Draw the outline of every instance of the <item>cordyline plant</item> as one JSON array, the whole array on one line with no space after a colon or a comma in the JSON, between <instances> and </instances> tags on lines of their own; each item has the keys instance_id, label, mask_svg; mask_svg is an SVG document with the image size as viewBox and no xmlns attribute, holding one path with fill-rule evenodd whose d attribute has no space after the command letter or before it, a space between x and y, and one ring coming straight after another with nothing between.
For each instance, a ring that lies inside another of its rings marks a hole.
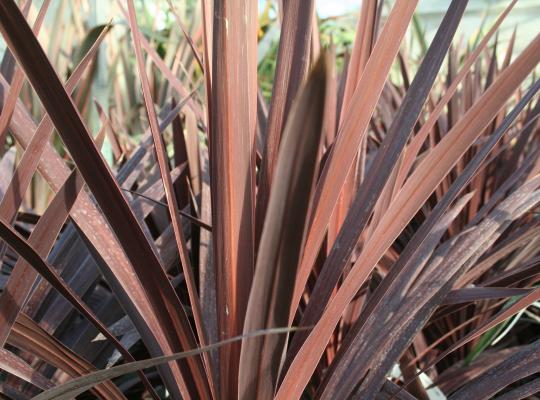
<instances>
[{"instance_id":1,"label":"cordyline plant","mask_svg":"<svg viewBox=\"0 0 540 400\"><path fill-rule=\"evenodd\" d=\"M432 41L420 49L420 62L409 61L403 40L412 23L416 0L363 0L351 54L336 54L336 45L321 46L314 0L279 1L276 25L280 26L271 96L265 96L258 81L258 66L268 27L259 27L258 1L202 0L187 8L183 2L165 1L172 23L165 29L138 27L144 16L131 0L110 2L118 23L87 29L80 11L62 2L1 0L0 29L6 45L0 69L1 111L0 229L2 265L0 304L0 341L1 397L14 399L129 398L222 399L491 399L523 399L540 392L539 288L540 274L540 103L535 70L540 60L540 35L531 38L521 53L515 54L516 31L507 44L500 43L496 32L517 1L511 1L486 32L466 46L453 41L468 1L451 0ZM105 107L96 96L96 81L106 71ZM54 4L57 16L48 30L46 13Z\"/></svg>"}]
</instances>

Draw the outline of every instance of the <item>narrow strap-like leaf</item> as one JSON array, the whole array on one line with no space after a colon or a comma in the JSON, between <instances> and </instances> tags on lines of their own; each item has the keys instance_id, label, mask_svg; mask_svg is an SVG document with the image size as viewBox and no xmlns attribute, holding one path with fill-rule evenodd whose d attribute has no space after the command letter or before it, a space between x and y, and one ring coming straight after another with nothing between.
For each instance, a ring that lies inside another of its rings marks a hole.
<instances>
[{"instance_id":1,"label":"narrow strap-like leaf","mask_svg":"<svg viewBox=\"0 0 540 400\"><path fill-rule=\"evenodd\" d=\"M168 281L156 255L147 240L138 222L105 162L97 150L74 104L65 91L46 55L13 0L0 3L0 29L14 55L25 70L29 80L36 91L81 173L114 230L117 237L146 290L146 294L153 306L156 315L162 324L164 332L172 349L179 349L181 344L186 348L195 347L195 341L184 310L171 285L162 283ZM197 391L204 393L203 374L201 360L189 360L188 364L197 387ZM187 385L182 385L188 394Z\"/></svg>"},{"instance_id":2,"label":"narrow strap-like leaf","mask_svg":"<svg viewBox=\"0 0 540 400\"><path fill-rule=\"evenodd\" d=\"M303 236L316 170L319 147L321 141L326 83L324 54L311 73L304 88L300 90L299 95L292 108L284 131L283 144L278 156L272 193L269 202L258 254L258 259L243 332L282 326L288 323L290 305L296 272L294 266L298 264L301 254ZM274 392L285 342L284 337L268 336L245 340L242 344L242 350L240 362L239 395L240 399L271 399Z\"/></svg>"}]
</instances>

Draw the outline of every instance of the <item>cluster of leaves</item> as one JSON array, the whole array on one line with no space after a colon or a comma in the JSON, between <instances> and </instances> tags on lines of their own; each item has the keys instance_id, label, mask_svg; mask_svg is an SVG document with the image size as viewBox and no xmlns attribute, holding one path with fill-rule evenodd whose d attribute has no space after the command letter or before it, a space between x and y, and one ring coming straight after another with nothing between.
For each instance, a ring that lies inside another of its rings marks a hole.
<instances>
[{"instance_id":1,"label":"cluster of leaves","mask_svg":"<svg viewBox=\"0 0 540 400\"><path fill-rule=\"evenodd\" d=\"M156 32L149 21L139 28L141 13L132 0L115 2L119 23L94 28L69 45L69 61L48 57L38 36L52 1L44 0L33 18L31 2L0 1L0 31L7 46L1 66L1 115L0 228L2 267L0 306L1 396L14 399L128 398L241 399L410 399L447 398L456 399L523 399L540 391L539 289L540 199L540 104L535 70L540 60L540 34L519 54L512 54L517 33L503 50L495 34L517 1L513 0L472 48L452 43L468 1L452 0L433 39L416 66L408 62L402 43L416 8L416 0L396 0L387 11L379 0L363 0L350 54L340 58L334 42L323 48L313 0L280 1L278 39L275 49L263 39L271 33L266 10L261 30L256 1L201 0L200 6L179 8L168 0L172 24ZM272 74L271 87L260 86L261 50L277 54L265 74ZM94 92L100 69L109 76L102 97ZM49 47L58 52L63 41L52 35ZM399 79L389 79L391 70L397 68ZM101 151L104 144L110 153L108 162ZM105 43L108 53L96 56ZM58 73L68 69L64 83Z\"/></svg>"}]
</instances>

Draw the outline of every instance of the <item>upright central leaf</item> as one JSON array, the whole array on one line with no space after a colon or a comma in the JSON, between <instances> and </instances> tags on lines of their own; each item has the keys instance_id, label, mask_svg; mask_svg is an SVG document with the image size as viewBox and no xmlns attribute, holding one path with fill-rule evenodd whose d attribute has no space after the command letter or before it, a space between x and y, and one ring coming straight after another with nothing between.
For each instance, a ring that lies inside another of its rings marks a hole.
<instances>
[{"instance_id":1,"label":"upright central leaf","mask_svg":"<svg viewBox=\"0 0 540 400\"><path fill-rule=\"evenodd\" d=\"M287 326L297 267L301 255L302 243L312 190L317 168L317 158L322 130L325 93L325 68L324 59L320 59L306 85L293 105L284 132L283 143L277 159L275 181L269 202L257 259L257 265L244 330L246 334L261 329ZM268 336L245 340L242 347L239 385L241 399L271 399L274 392L286 337Z\"/></svg>"},{"instance_id":2,"label":"upright central leaf","mask_svg":"<svg viewBox=\"0 0 540 400\"><path fill-rule=\"evenodd\" d=\"M314 0L295 0L281 2L281 8L283 16L278 53L276 61L276 68L273 85L272 96L266 130L266 139L258 181L256 223L256 236L258 245L267 209L282 132L294 99L308 71L311 32L313 27L313 18L309 18L314 12Z\"/></svg>"},{"instance_id":3,"label":"upright central leaf","mask_svg":"<svg viewBox=\"0 0 540 400\"><path fill-rule=\"evenodd\" d=\"M210 122L211 130L210 139L213 230L215 265L217 273L218 311L218 322L220 329L220 340L241 334L254 270L254 235L255 155L253 147L256 124L257 90L257 40L257 2L243 1L230 2L219 0L214 3L214 21L212 61L212 93ZM237 343L220 349L221 390L223 398L236 398L238 364L240 349Z\"/></svg>"}]
</instances>

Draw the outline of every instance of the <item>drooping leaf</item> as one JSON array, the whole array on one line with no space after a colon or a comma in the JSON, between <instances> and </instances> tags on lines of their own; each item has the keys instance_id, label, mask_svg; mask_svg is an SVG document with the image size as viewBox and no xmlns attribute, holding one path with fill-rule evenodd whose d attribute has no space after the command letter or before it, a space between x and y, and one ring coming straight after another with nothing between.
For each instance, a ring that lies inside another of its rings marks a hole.
<instances>
[{"instance_id":1,"label":"drooping leaf","mask_svg":"<svg viewBox=\"0 0 540 400\"><path fill-rule=\"evenodd\" d=\"M220 342L197 349L160 357L128 363L103 370L94 372L44 392L39 395L34 397L35 400L65 400L70 399L92 388L102 382L133 372L166 363L171 361L193 357L220 347L249 338L267 335L282 335L294 331L294 328L274 328L253 332L243 335L227 339Z\"/></svg>"}]
</instances>

